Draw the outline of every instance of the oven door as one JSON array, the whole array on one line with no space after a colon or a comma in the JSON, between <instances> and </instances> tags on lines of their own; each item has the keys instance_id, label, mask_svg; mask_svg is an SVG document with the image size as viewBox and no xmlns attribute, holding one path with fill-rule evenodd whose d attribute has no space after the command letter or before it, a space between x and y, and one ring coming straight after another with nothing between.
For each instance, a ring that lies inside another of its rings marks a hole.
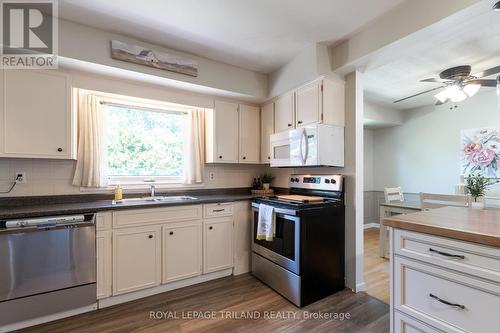
<instances>
[{"instance_id":1,"label":"oven door","mask_svg":"<svg viewBox=\"0 0 500 333\"><path fill-rule=\"evenodd\" d=\"M272 241L261 240L257 240L258 204L252 204L252 210L253 214L252 223L252 251L266 258L284 268L296 274L300 274L300 218L292 215L293 211L282 210L277 208L275 209L276 217L276 234Z\"/></svg>"}]
</instances>

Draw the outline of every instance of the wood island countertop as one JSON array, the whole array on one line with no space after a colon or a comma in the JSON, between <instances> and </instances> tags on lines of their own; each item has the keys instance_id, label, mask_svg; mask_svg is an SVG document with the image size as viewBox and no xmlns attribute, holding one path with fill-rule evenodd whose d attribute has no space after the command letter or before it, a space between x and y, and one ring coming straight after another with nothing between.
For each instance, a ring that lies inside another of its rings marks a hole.
<instances>
[{"instance_id":1,"label":"wood island countertop","mask_svg":"<svg viewBox=\"0 0 500 333\"><path fill-rule=\"evenodd\" d=\"M500 247L500 210L478 209L473 209L462 207L445 207L431 210L408 214L397 215L385 218L382 222L385 226L429 234L492 246L496 247Z\"/></svg>"}]
</instances>

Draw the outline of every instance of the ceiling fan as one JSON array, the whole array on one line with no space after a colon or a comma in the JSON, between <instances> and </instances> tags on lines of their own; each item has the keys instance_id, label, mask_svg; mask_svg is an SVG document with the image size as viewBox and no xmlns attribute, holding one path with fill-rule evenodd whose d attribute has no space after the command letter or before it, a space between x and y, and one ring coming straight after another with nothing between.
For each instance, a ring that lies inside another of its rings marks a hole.
<instances>
[{"instance_id":1,"label":"ceiling fan","mask_svg":"<svg viewBox=\"0 0 500 333\"><path fill-rule=\"evenodd\" d=\"M500 99L500 75L495 79L482 79L500 73L500 65L477 73L471 74L471 66L467 65L449 68L443 71L439 74L439 78L432 78L421 80L421 82L439 83L442 84L441 86L428 90L394 101L396 103L418 96L434 91L445 89L433 96L437 99L436 105L440 105L449 102L459 102L476 94L481 87L496 87Z\"/></svg>"}]
</instances>

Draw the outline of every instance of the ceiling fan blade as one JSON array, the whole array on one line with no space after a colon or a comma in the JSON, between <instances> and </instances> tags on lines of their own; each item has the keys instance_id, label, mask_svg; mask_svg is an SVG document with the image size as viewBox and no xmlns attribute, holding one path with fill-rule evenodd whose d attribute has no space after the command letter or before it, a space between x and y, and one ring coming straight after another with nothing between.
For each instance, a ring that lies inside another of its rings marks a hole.
<instances>
[{"instance_id":1,"label":"ceiling fan blade","mask_svg":"<svg viewBox=\"0 0 500 333\"><path fill-rule=\"evenodd\" d=\"M449 102L450 100L451 99L446 99L446 100L442 102L443 101L438 100L435 104L437 106L442 105Z\"/></svg>"},{"instance_id":2,"label":"ceiling fan blade","mask_svg":"<svg viewBox=\"0 0 500 333\"><path fill-rule=\"evenodd\" d=\"M498 66L473 74L474 77L478 78L487 77L496 74L500 73L500 66Z\"/></svg>"},{"instance_id":3,"label":"ceiling fan blade","mask_svg":"<svg viewBox=\"0 0 500 333\"><path fill-rule=\"evenodd\" d=\"M449 82L449 80L445 80L437 78L427 78L429 79L420 80L420 82L431 82L442 83Z\"/></svg>"},{"instance_id":4,"label":"ceiling fan blade","mask_svg":"<svg viewBox=\"0 0 500 333\"><path fill-rule=\"evenodd\" d=\"M465 82L468 84L480 84L481 86L490 87L495 87L497 86L497 82L496 80L480 79L474 79L476 80L472 80Z\"/></svg>"},{"instance_id":5,"label":"ceiling fan blade","mask_svg":"<svg viewBox=\"0 0 500 333\"><path fill-rule=\"evenodd\" d=\"M409 96L395 101L392 103L397 103L408 99L422 95L439 89L445 88L447 86L442 86L438 87L425 91Z\"/></svg>"}]
</instances>

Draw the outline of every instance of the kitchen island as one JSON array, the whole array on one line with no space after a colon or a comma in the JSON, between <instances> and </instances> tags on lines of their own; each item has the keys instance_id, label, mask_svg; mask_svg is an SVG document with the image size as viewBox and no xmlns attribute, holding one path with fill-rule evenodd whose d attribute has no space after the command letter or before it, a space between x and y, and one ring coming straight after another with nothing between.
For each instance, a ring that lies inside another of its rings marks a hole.
<instances>
[{"instance_id":1,"label":"kitchen island","mask_svg":"<svg viewBox=\"0 0 500 333\"><path fill-rule=\"evenodd\" d=\"M384 225L390 227L391 273L391 332L498 332L500 328L500 210L484 210L455 207L446 207L412 214L406 214L384 218Z\"/></svg>"}]
</instances>

